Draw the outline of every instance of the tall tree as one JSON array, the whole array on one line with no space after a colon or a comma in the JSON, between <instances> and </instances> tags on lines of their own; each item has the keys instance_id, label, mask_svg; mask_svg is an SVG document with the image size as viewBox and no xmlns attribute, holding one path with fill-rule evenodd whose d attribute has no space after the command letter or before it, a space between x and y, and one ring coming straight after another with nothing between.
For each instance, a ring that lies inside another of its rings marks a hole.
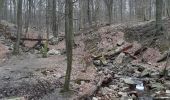
<instances>
[{"instance_id":1,"label":"tall tree","mask_svg":"<svg viewBox=\"0 0 170 100\"><path fill-rule=\"evenodd\" d=\"M111 24L112 22L112 16L113 4L113 0L104 0L105 3L107 8L108 14L108 18L109 16L108 20L108 24Z\"/></svg>"},{"instance_id":2,"label":"tall tree","mask_svg":"<svg viewBox=\"0 0 170 100\"><path fill-rule=\"evenodd\" d=\"M64 91L66 92L69 91L69 86L71 73L72 67L72 55L73 39L73 4L72 0L66 0L65 3L66 1L65 6L65 28L66 44L67 60L67 68L66 73L65 82L63 90Z\"/></svg>"},{"instance_id":3,"label":"tall tree","mask_svg":"<svg viewBox=\"0 0 170 100\"><path fill-rule=\"evenodd\" d=\"M0 0L0 20L2 16L3 18L2 14L2 11L4 0Z\"/></svg>"},{"instance_id":4,"label":"tall tree","mask_svg":"<svg viewBox=\"0 0 170 100\"><path fill-rule=\"evenodd\" d=\"M158 34L160 31L162 27L162 8L163 0L156 0L156 31L157 29L156 33Z\"/></svg>"},{"instance_id":5,"label":"tall tree","mask_svg":"<svg viewBox=\"0 0 170 100\"><path fill-rule=\"evenodd\" d=\"M150 0L149 5L149 20L151 20L152 16L152 0Z\"/></svg>"},{"instance_id":6,"label":"tall tree","mask_svg":"<svg viewBox=\"0 0 170 100\"><path fill-rule=\"evenodd\" d=\"M123 0L120 0L120 9L121 19L121 23L123 20Z\"/></svg>"},{"instance_id":7,"label":"tall tree","mask_svg":"<svg viewBox=\"0 0 170 100\"><path fill-rule=\"evenodd\" d=\"M46 4L47 2L46 7L46 42L44 47L43 56L45 59L47 56L48 48L49 40L49 36L50 22L50 2L51 4L50 0L46 0Z\"/></svg>"},{"instance_id":8,"label":"tall tree","mask_svg":"<svg viewBox=\"0 0 170 100\"><path fill-rule=\"evenodd\" d=\"M22 4L23 0L18 0L18 4L17 15L17 26L18 24L17 31L17 40L15 44L13 54L19 54L19 47L21 38L22 30Z\"/></svg>"},{"instance_id":9,"label":"tall tree","mask_svg":"<svg viewBox=\"0 0 170 100\"><path fill-rule=\"evenodd\" d=\"M56 37L58 36L58 28L56 23L57 21L57 20L56 16L57 18L56 13L56 0L53 0L53 4L52 9L53 7L52 12L52 21L53 19L52 24L53 36Z\"/></svg>"},{"instance_id":10,"label":"tall tree","mask_svg":"<svg viewBox=\"0 0 170 100\"><path fill-rule=\"evenodd\" d=\"M170 16L170 0L167 0L167 14L169 18Z\"/></svg>"},{"instance_id":11,"label":"tall tree","mask_svg":"<svg viewBox=\"0 0 170 100\"><path fill-rule=\"evenodd\" d=\"M14 8L13 12L14 14L14 21L13 21L16 25L16 22L17 18L16 20L17 14L17 0L13 0L13 4Z\"/></svg>"},{"instance_id":12,"label":"tall tree","mask_svg":"<svg viewBox=\"0 0 170 100\"><path fill-rule=\"evenodd\" d=\"M87 17L89 25L93 24L92 23L92 19L91 16L92 18L91 13L90 4L90 0L87 0L87 15L88 19Z\"/></svg>"},{"instance_id":13,"label":"tall tree","mask_svg":"<svg viewBox=\"0 0 170 100\"><path fill-rule=\"evenodd\" d=\"M31 15L31 11L32 7L31 9L32 4L32 0L28 0L29 7L28 8L28 14L26 24L26 29L25 33L29 32L28 31L28 28L30 23Z\"/></svg>"}]
</instances>

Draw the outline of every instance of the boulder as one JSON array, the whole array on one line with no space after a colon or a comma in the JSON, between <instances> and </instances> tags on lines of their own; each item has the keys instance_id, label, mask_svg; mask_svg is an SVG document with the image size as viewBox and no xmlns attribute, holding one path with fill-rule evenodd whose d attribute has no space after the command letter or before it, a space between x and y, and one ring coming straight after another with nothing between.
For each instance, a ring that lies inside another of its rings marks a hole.
<instances>
[{"instance_id":1,"label":"boulder","mask_svg":"<svg viewBox=\"0 0 170 100\"><path fill-rule=\"evenodd\" d=\"M122 46L124 44L124 40L122 40L124 39L120 40L117 42L117 46Z\"/></svg>"},{"instance_id":2,"label":"boulder","mask_svg":"<svg viewBox=\"0 0 170 100\"><path fill-rule=\"evenodd\" d=\"M121 97L123 96L124 97L128 95L127 93L123 92L118 92L118 96Z\"/></svg>"},{"instance_id":3,"label":"boulder","mask_svg":"<svg viewBox=\"0 0 170 100\"><path fill-rule=\"evenodd\" d=\"M98 100L98 98L97 97L93 97L92 100Z\"/></svg>"},{"instance_id":4,"label":"boulder","mask_svg":"<svg viewBox=\"0 0 170 100\"><path fill-rule=\"evenodd\" d=\"M162 90L166 88L160 83L152 83L151 86L152 89L157 90Z\"/></svg>"},{"instance_id":5,"label":"boulder","mask_svg":"<svg viewBox=\"0 0 170 100\"><path fill-rule=\"evenodd\" d=\"M101 60L94 60L93 63L95 66L101 66L102 64Z\"/></svg>"},{"instance_id":6,"label":"boulder","mask_svg":"<svg viewBox=\"0 0 170 100\"><path fill-rule=\"evenodd\" d=\"M116 59L115 60L117 64L121 64L123 61L124 56L125 58L125 53L120 53Z\"/></svg>"},{"instance_id":7,"label":"boulder","mask_svg":"<svg viewBox=\"0 0 170 100\"><path fill-rule=\"evenodd\" d=\"M49 44L51 45L55 45L58 44L59 40L59 38L53 37L52 36L49 40Z\"/></svg>"},{"instance_id":8,"label":"boulder","mask_svg":"<svg viewBox=\"0 0 170 100\"><path fill-rule=\"evenodd\" d=\"M141 73L141 77L150 77L151 71L147 69L146 69Z\"/></svg>"},{"instance_id":9,"label":"boulder","mask_svg":"<svg viewBox=\"0 0 170 100\"><path fill-rule=\"evenodd\" d=\"M136 85L137 83L131 78L123 78L123 81L127 84L132 85Z\"/></svg>"}]
</instances>

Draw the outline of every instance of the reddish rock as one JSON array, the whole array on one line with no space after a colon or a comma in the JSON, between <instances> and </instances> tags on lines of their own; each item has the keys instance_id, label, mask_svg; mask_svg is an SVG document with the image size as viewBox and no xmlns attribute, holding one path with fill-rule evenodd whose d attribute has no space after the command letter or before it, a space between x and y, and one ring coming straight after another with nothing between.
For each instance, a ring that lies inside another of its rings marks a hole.
<instances>
[{"instance_id":1,"label":"reddish rock","mask_svg":"<svg viewBox=\"0 0 170 100\"><path fill-rule=\"evenodd\" d=\"M137 43L138 42L133 42L132 46L133 44L133 47L125 52L129 53L131 55L135 55L133 54L141 48L141 44Z\"/></svg>"},{"instance_id":2,"label":"reddish rock","mask_svg":"<svg viewBox=\"0 0 170 100\"><path fill-rule=\"evenodd\" d=\"M146 53L145 51L142 57L144 61L151 63L156 63L157 61L161 56L161 54L158 49L150 48L149 47L146 51Z\"/></svg>"}]
</instances>

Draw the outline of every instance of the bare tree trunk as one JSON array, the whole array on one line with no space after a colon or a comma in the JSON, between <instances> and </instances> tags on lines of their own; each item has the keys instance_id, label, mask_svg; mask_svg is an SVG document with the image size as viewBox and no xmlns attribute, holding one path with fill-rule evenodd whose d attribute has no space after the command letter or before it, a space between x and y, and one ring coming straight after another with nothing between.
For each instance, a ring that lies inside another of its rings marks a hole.
<instances>
[{"instance_id":1,"label":"bare tree trunk","mask_svg":"<svg viewBox=\"0 0 170 100\"><path fill-rule=\"evenodd\" d=\"M49 39L49 31L50 27L49 29L50 25L50 12L49 14L50 10L50 0L46 0L46 4L47 2L46 7L46 41L44 49L43 56L45 59L47 56L48 49Z\"/></svg>"},{"instance_id":2,"label":"bare tree trunk","mask_svg":"<svg viewBox=\"0 0 170 100\"><path fill-rule=\"evenodd\" d=\"M13 17L14 21L15 25L16 23L16 22L17 18L16 20L17 14L16 15L17 11L16 10L17 4L16 0L13 0L14 10L14 19Z\"/></svg>"},{"instance_id":3,"label":"bare tree trunk","mask_svg":"<svg viewBox=\"0 0 170 100\"><path fill-rule=\"evenodd\" d=\"M84 0L79 0L79 5L80 9L79 13L80 11L80 16L79 29L80 31L83 27L84 29L84 16L85 18L84 13Z\"/></svg>"},{"instance_id":4,"label":"bare tree trunk","mask_svg":"<svg viewBox=\"0 0 170 100\"><path fill-rule=\"evenodd\" d=\"M163 1L161 0L156 0L156 29L157 29L156 33L157 35L160 31L162 27L162 7Z\"/></svg>"},{"instance_id":5,"label":"bare tree trunk","mask_svg":"<svg viewBox=\"0 0 170 100\"><path fill-rule=\"evenodd\" d=\"M32 3L31 5L32 1L33 0L28 0L29 6L28 10L28 14L26 24L26 29L25 33L29 32L28 31L28 28L30 23L31 15L31 10L32 8L31 7Z\"/></svg>"},{"instance_id":6,"label":"bare tree trunk","mask_svg":"<svg viewBox=\"0 0 170 100\"><path fill-rule=\"evenodd\" d=\"M123 0L120 0L120 10L121 18L121 22L123 22Z\"/></svg>"},{"instance_id":7,"label":"bare tree trunk","mask_svg":"<svg viewBox=\"0 0 170 100\"><path fill-rule=\"evenodd\" d=\"M18 24L17 31L17 40L15 45L14 48L13 54L17 54L15 55L19 54L19 47L21 38L22 30L22 1L24 0L18 0L18 4L17 17L17 26Z\"/></svg>"},{"instance_id":8,"label":"bare tree trunk","mask_svg":"<svg viewBox=\"0 0 170 100\"><path fill-rule=\"evenodd\" d=\"M4 10L3 19L8 20L8 9L7 11L8 7L7 2L9 1L5 0L4 3L3 12Z\"/></svg>"},{"instance_id":9,"label":"bare tree trunk","mask_svg":"<svg viewBox=\"0 0 170 100\"><path fill-rule=\"evenodd\" d=\"M97 21L99 21L99 20L98 16L99 18L100 7L99 9L100 5L100 0L96 0L96 2L94 12L94 20L96 25L97 25Z\"/></svg>"},{"instance_id":10,"label":"bare tree trunk","mask_svg":"<svg viewBox=\"0 0 170 100\"><path fill-rule=\"evenodd\" d=\"M129 17L131 21L132 19L132 10L133 8L132 5L133 7L132 2L134 1L130 0L129 1Z\"/></svg>"},{"instance_id":11,"label":"bare tree trunk","mask_svg":"<svg viewBox=\"0 0 170 100\"><path fill-rule=\"evenodd\" d=\"M109 20L108 19L108 24L111 24L112 22L112 14L113 4L113 0L104 0L105 3L107 8Z\"/></svg>"},{"instance_id":12,"label":"bare tree trunk","mask_svg":"<svg viewBox=\"0 0 170 100\"><path fill-rule=\"evenodd\" d=\"M13 21L12 14L12 1L10 0L10 18L9 16L11 23Z\"/></svg>"},{"instance_id":13,"label":"bare tree trunk","mask_svg":"<svg viewBox=\"0 0 170 100\"><path fill-rule=\"evenodd\" d=\"M58 16L57 20L58 24L57 22L58 31L59 31L61 27L59 26L61 26L61 22L62 14L61 13L63 12L62 8L63 10L62 1L63 0L58 0L58 13L57 18ZM60 11L60 12L59 13L59 11Z\"/></svg>"},{"instance_id":14,"label":"bare tree trunk","mask_svg":"<svg viewBox=\"0 0 170 100\"><path fill-rule=\"evenodd\" d=\"M89 25L92 25L91 16L90 1L91 0L87 0L87 13L88 21Z\"/></svg>"},{"instance_id":15,"label":"bare tree trunk","mask_svg":"<svg viewBox=\"0 0 170 100\"><path fill-rule=\"evenodd\" d=\"M65 28L66 44L67 60L67 68L66 73L65 82L63 90L65 92L69 91L70 78L71 74L72 66L72 55L73 39L73 5L72 0L66 0L65 9L65 16L66 14L65 19Z\"/></svg>"},{"instance_id":16,"label":"bare tree trunk","mask_svg":"<svg viewBox=\"0 0 170 100\"><path fill-rule=\"evenodd\" d=\"M52 26L53 36L56 37L58 36L58 28L56 23L57 21L57 20L56 16L57 18L56 13L56 0L53 0L53 4L52 8L53 6L52 13L53 11L52 16L53 21L52 22Z\"/></svg>"},{"instance_id":17,"label":"bare tree trunk","mask_svg":"<svg viewBox=\"0 0 170 100\"><path fill-rule=\"evenodd\" d=\"M149 18L151 21L152 17L152 0L150 0L149 4L150 2L149 7Z\"/></svg>"},{"instance_id":18,"label":"bare tree trunk","mask_svg":"<svg viewBox=\"0 0 170 100\"><path fill-rule=\"evenodd\" d=\"M167 14L169 18L170 16L170 0L167 0Z\"/></svg>"}]
</instances>

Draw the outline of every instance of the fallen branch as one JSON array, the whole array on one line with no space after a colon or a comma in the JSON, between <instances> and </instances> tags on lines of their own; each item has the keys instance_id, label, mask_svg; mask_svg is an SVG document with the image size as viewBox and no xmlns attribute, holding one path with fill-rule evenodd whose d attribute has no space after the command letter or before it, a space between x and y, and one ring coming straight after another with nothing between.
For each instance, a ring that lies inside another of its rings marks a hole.
<instances>
[{"instance_id":1,"label":"fallen branch","mask_svg":"<svg viewBox=\"0 0 170 100\"><path fill-rule=\"evenodd\" d=\"M140 55L141 53L147 50L147 47L143 46L140 48L136 51L135 50L134 56Z\"/></svg>"},{"instance_id":2,"label":"fallen branch","mask_svg":"<svg viewBox=\"0 0 170 100\"><path fill-rule=\"evenodd\" d=\"M113 51L105 53L103 53L99 55L95 56L93 54L92 58L94 59L97 59L103 56L106 58L111 58L115 56L121 54L119 53L124 52L128 50L134 46L131 45L129 45L117 51Z\"/></svg>"},{"instance_id":3,"label":"fallen branch","mask_svg":"<svg viewBox=\"0 0 170 100\"><path fill-rule=\"evenodd\" d=\"M48 39L38 39L26 38L21 38L21 40L28 41L46 41ZM16 38L14 37L10 37L11 40L16 40Z\"/></svg>"}]
</instances>

